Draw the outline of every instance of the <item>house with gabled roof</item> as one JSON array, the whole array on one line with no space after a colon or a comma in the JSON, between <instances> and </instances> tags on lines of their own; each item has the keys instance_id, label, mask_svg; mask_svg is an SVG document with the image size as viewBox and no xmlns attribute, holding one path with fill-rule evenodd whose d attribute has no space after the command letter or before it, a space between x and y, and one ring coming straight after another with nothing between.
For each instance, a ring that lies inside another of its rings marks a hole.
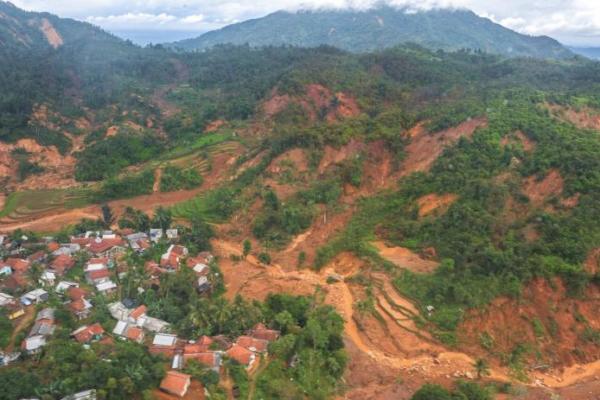
<instances>
[{"instance_id":1,"label":"house with gabled roof","mask_svg":"<svg viewBox=\"0 0 600 400\"><path fill-rule=\"evenodd\" d=\"M243 347L237 344L233 344L225 353L230 359L234 360L241 365L245 366L246 368L250 368L254 362L256 358L255 353L246 348Z\"/></svg>"},{"instance_id":2,"label":"house with gabled roof","mask_svg":"<svg viewBox=\"0 0 600 400\"><path fill-rule=\"evenodd\" d=\"M95 341L101 340L105 332L101 325L99 323L95 323L89 326L85 325L79 328L70 334L80 343L85 344L90 342Z\"/></svg>"},{"instance_id":3,"label":"house with gabled roof","mask_svg":"<svg viewBox=\"0 0 600 400\"><path fill-rule=\"evenodd\" d=\"M168 371L163 379L160 384L160 390L173 395L181 397L184 397L188 390L191 383L191 376L189 375L174 371Z\"/></svg>"}]
</instances>

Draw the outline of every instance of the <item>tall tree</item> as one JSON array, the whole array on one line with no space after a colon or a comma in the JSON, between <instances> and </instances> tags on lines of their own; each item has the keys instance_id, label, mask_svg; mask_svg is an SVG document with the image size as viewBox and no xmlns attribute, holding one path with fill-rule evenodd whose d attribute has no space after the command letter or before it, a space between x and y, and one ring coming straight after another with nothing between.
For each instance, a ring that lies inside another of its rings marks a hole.
<instances>
[{"instance_id":1,"label":"tall tree","mask_svg":"<svg viewBox=\"0 0 600 400\"><path fill-rule=\"evenodd\" d=\"M171 227L172 219L172 215L170 210L160 206L155 209L154 216L153 221L152 219L153 226L157 227L163 230L163 232Z\"/></svg>"},{"instance_id":2,"label":"tall tree","mask_svg":"<svg viewBox=\"0 0 600 400\"><path fill-rule=\"evenodd\" d=\"M112 224L114 221L114 216L112 210L108 204L103 204L101 208L102 214L102 220L105 227L109 229Z\"/></svg>"}]
</instances>

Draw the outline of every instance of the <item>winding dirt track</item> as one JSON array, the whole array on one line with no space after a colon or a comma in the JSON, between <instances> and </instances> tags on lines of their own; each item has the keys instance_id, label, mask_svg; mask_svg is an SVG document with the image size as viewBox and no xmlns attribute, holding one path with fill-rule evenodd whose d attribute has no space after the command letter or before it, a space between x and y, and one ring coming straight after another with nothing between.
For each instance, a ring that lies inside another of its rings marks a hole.
<instances>
[{"instance_id":1,"label":"winding dirt track","mask_svg":"<svg viewBox=\"0 0 600 400\"><path fill-rule=\"evenodd\" d=\"M449 351L440 346L429 341L424 333L422 346L431 348L431 352L415 356L400 356L386 353L366 339L354 320L354 304L355 300L348 284L344 282L338 282L334 284L327 284L327 276L336 272L334 268L328 266L319 272L308 270L287 270L279 264L263 265L254 256L249 255L242 265L232 266L227 263L223 271L228 291L227 295L232 298L237 294L247 295L244 290L261 280L262 291L257 290L249 296L265 297L268 292L277 291L281 286L281 282L292 281L294 290L300 293L311 292L302 286L318 287L327 288L325 302L335 307L345 321L345 335L355 346L378 364L397 371L415 370L424 371L429 378L444 378L458 371L473 373L474 358L464 353ZM563 388L589 378L600 376L600 361L583 366L575 365L551 376L540 372L531 374L532 382L541 381L546 388ZM241 245L216 239L213 244L215 252L223 260L228 260L232 254L241 255ZM411 312L416 312L414 306L395 291L389 282L384 282L383 287L389 295L387 299ZM490 379L505 382L513 381L506 368L492 367L490 371ZM357 269L345 270L342 275L346 278L356 274ZM253 270L245 274L241 273L241 268ZM415 343L407 343L409 347ZM233 267L237 270L227 270Z\"/></svg>"}]
</instances>

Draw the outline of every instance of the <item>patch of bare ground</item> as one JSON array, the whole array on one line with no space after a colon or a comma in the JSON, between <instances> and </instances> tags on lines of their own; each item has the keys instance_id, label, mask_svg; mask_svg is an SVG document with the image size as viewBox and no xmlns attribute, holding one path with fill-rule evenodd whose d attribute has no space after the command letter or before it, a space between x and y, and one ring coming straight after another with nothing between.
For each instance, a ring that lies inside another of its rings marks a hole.
<instances>
[{"instance_id":1,"label":"patch of bare ground","mask_svg":"<svg viewBox=\"0 0 600 400\"><path fill-rule=\"evenodd\" d=\"M421 197L417 201L419 209L418 213L420 217L424 217L431 214L438 215L445 213L451 204L455 202L458 198L457 194L448 193L439 195L441 194L432 193Z\"/></svg>"},{"instance_id":2,"label":"patch of bare ground","mask_svg":"<svg viewBox=\"0 0 600 400\"><path fill-rule=\"evenodd\" d=\"M487 118L480 117L468 120L455 127L439 132L433 133L429 133L425 128L425 123L420 123L406 133L407 138L411 141L405 148L406 157L403 161L401 168L403 177L415 172L424 172L429 170L435 161L447 146L452 144L462 137L471 137L476 130L487 125Z\"/></svg>"},{"instance_id":3,"label":"patch of bare ground","mask_svg":"<svg viewBox=\"0 0 600 400\"><path fill-rule=\"evenodd\" d=\"M293 104L299 105L306 115L309 121L314 122L325 113L324 118L327 122L331 123L359 115L361 111L354 97L347 93L341 92L334 93L328 88L319 84L309 84L305 86L305 92L301 95L295 96L291 96L287 94L278 94L276 88L272 91L268 99L263 102L261 107L263 115L267 119L271 119L286 109Z\"/></svg>"},{"instance_id":4,"label":"patch of bare ground","mask_svg":"<svg viewBox=\"0 0 600 400\"><path fill-rule=\"evenodd\" d=\"M298 172L306 172L308 169L308 162L307 158L303 149L299 148L295 148L290 150L289 150L278 156L273 160L267 169L267 171L273 174L279 174L288 164L294 168Z\"/></svg>"},{"instance_id":5,"label":"patch of bare ground","mask_svg":"<svg viewBox=\"0 0 600 400\"><path fill-rule=\"evenodd\" d=\"M46 38L46 39L51 46L56 49L63 45L63 39L53 26L48 19L42 17L39 28Z\"/></svg>"},{"instance_id":6,"label":"patch of bare ground","mask_svg":"<svg viewBox=\"0 0 600 400\"><path fill-rule=\"evenodd\" d=\"M558 197L563 193L564 181L559 171L553 168L542 180L535 176L531 176L524 179L522 189L523 193L528 197L533 206L538 207L544 204L548 200L554 197Z\"/></svg>"},{"instance_id":7,"label":"patch of bare ground","mask_svg":"<svg viewBox=\"0 0 600 400\"><path fill-rule=\"evenodd\" d=\"M418 273L431 273L436 269L439 263L435 261L424 259L419 255L406 248L395 246L388 247L384 242L376 241L371 244L379 251L380 256L391 262L397 266Z\"/></svg>"},{"instance_id":8,"label":"patch of bare ground","mask_svg":"<svg viewBox=\"0 0 600 400\"><path fill-rule=\"evenodd\" d=\"M497 298L487 309L470 311L459 328L459 348L481 357L491 358L496 366L500 364L499 357L503 354L509 354L519 345L530 345L536 350L527 355L527 366L535 370L531 373L532 377L549 386L564 386L597 372L600 365L600 348L592 342L585 339L583 333L587 326L596 329L600 329L600 289L591 285L583 298L579 299L568 296L564 284L558 278L550 282L542 279L536 279L525 288L521 299ZM484 331L491 343L491 353L483 347L481 338Z\"/></svg>"},{"instance_id":9,"label":"patch of bare ground","mask_svg":"<svg viewBox=\"0 0 600 400\"><path fill-rule=\"evenodd\" d=\"M588 273L593 275L594 274L598 273L599 270L600 272L600 248L596 248L589 253L584 263L585 268Z\"/></svg>"},{"instance_id":10,"label":"patch of bare ground","mask_svg":"<svg viewBox=\"0 0 600 400\"><path fill-rule=\"evenodd\" d=\"M502 138L500 142L501 146L505 147L504 146L517 144L522 146L523 150L527 152L531 152L531 151L535 150L535 142L526 135L521 131L517 131L507 135Z\"/></svg>"},{"instance_id":11,"label":"patch of bare ground","mask_svg":"<svg viewBox=\"0 0 600 400\"><path fill-rule=\"evenodd\" d=\"M207 133L214 132L218 130L222 127L226 125L227 123L226 121L221 119L217 119L208 123L204 129L204 132Z\"/></svg>"},{"instance_id":12,"label":"patch of bare ground","mask_svg":"<svg viewBox=\"0 0 600 400\"><path fill-rule=\"evenodd\" d=\"M162 176L162 167L161 169L160 167L156 169L154 175L153 192L155 193L160 191L160 188Z\"/></svg>"},{"instance_id":13,"label":"patch of bare ground","mask_svg":"<svg viewBox=\"0 0 600 400\"><path fill-rule=\"evenodd\" d=\"M562 120L570 123L581 129L600 130L600 111L589 107L583 107L576 109L572 107L567 107L554 104L546 104L546 106L554 116Z\"/></svg>"}]
</instances>

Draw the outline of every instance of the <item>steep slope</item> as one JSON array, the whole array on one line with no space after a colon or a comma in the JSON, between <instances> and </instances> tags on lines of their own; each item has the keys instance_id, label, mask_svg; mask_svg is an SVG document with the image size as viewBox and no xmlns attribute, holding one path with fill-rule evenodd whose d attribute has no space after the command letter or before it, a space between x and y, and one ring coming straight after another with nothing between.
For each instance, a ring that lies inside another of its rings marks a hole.
<instances>
[{"instance_id":1,"label":"steep slope","mask_svg":"<svg viewBox=\"0 0 600 400\"><path fill-rule=\"evenodd\" d=\"M278 45L289 45L307 47L329 45L356 52L371 51L409 42L417 43L431 49L456 50L466 48L510 56L530 56L540 58L563 58L572 56L571 52L549 37L533 37L520 34L478 16L470 11L441 9L415 12L408 9L398 9L387 6L364 11L304 11L293 13L281 11L256 19L228 26L216 31L209 32L197 38L175 42L171 46L191 50L203 50L219 44L249 44L253 46Z\"/></svg>"}]
</instances>

